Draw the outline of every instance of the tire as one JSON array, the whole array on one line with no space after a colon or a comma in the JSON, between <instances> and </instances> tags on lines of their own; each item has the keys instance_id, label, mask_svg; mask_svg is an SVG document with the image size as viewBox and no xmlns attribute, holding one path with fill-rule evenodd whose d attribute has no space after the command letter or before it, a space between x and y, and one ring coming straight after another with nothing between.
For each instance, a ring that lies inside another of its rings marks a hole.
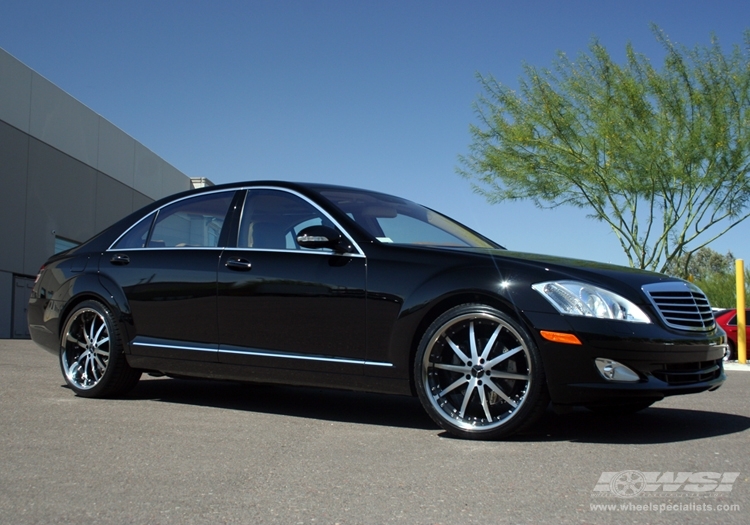
<instances>
[{"instance_id":1,"label":"tire","mask_svg":"<svg viewBox=\"0 0 750 525\"><path fill-rule=\"evenodd\" d=\"M726 361L736 361L738 358L738 352L736 347L734 343L729 339L727 342L728 347L728 351L726 355L725 355L723 359L726 363Z\"/></svg>"},{"instance_id":2,"label":"tire","mask_svg":"<svg viewBox=\"0 0 750 525\"><path fill-rule=\"evenodd\" d=\"M121 335L111 313L101 302L88 300L78 304L66 319L61 335L60 350L60 364L63 375L69 387L79 396L93 398L120 396L133 388L140 378L141 372L130 367L125 359Z\"/></svg>"},{"instance_id":3,"label":"tire","mask_svg":"<svg viewBox=\"0 0 750 525\"><path fill-rule=\"evenodd\" d=\"M433 322L423 336L416 352L414 369L416 390L423 407L437 424L454 436L471 439L500 439L527 428L542 415L549 403L545 377L538 349L526 331L518 322L495 308L478 304L464 304L448 310Z\"/></svg>"},{"instance_id":4,"label":"tire","mask_svg":"<svg viewBox=\"0 0 750 525\"><path fill-rule=\"evenodd\" d=\"M586 406L587 409L601 416L619 416L637 413L653 405L657 400L641 400L639 401L635 401L625 402L607 405L596 405Z\"/></svg>"}]
</instances>

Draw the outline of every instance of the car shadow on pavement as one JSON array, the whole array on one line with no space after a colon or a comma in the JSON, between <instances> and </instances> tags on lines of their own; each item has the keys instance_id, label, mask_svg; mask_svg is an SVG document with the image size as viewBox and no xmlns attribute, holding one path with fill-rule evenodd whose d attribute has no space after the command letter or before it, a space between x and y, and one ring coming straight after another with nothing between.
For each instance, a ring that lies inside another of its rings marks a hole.
<instances>
[{"instance_id":1,"label":"car shadow on pavement","mask_svg":"<svg viewBox=\"0 0 750 525\"><path fill-rule=\"evenodd\" d=\"M196 405L331 421L409 428L438 430L437 426L422 409L418 400L412 397L318 388L223 381L160 378L156 380L141 380L125 399L155 400L160 402Z\"/></svg>"},{"instance_id":2,"label":"car shadow on pavement","mask_svg":"<svg viewBox=\"0 0 750 525\"><path fill-rule=\"evenodd\" d=\"M424 411L416 398L401 396L329 389L205 380L159 378L154 380L143 380L123 399L150 400L166 403L186 404L331 421L439 431L441 437L451 439L450 435L440 429ZM669 408L652 407L635 414L613 417L593 413L581 408L560 416L550 408L537 423L522 433L508 439L517 442L562 441L588 443L629 444L654 444L687 441L737 433L750 429L750 417L726 413Z\"/></svg>"},{"instance_id":3,"label":"car shadow on pavement","mask_svg":"<svg viewBox=\"0 0 750 525\"><path fill-rule=\"evenodd\" d=\"M619 416L604 416L579 407L569 414L560 415L549 409L541 420L527 431L511 438L515 441L559 441L606 444L655 444L680 442L714 437L742 432L750 428L750 418L740 415L718 412L672 408L652 407L637 413Z\"/></svg>"}]
</instances>

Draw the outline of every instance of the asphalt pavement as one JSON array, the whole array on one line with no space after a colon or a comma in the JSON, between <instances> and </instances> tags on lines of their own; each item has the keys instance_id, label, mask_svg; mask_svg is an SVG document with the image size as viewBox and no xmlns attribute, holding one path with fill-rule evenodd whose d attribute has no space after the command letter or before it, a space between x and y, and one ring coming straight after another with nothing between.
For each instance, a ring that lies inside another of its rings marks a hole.
<instances>
[{"instance_id":1,"label":"asphalt pavement","mask_svg":"<svg viewBox=\"0 0 750 525\"><path fill-rule=\"evenodd\" d=\"M727 371L728 381L716 392L669 398L636 415L608 419L581 409L562 416L550 411L529 433L501 442L462 441L445 435L426 415L415 398L325 390L145 377L126 398L110 400L78 399L64 384L56 358L29 341L0 340L0 523L20 524L390 524L457 524L750 523L750 376L740 364Z\"/></svg>"}]
</instances>

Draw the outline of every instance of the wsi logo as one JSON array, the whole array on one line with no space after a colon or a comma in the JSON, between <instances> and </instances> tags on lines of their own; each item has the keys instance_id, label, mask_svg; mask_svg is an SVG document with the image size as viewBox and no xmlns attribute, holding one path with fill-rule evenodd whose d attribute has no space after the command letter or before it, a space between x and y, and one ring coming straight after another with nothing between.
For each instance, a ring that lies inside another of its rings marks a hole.
<instances>
[{"instance_id":1,"label":"wsi logo","mask_svg":"<svg viewBox=\"0 0 750 525\"><path fill-rule=\"evenodd\" d=\"M645 472L634 470L627 470L618 472L603 472L593 490L597 494L608 493L621 498L630 498L641 495L656 495L656 493L668 493L683 492L694 493L717 492L731 492L735 481L739 476L740 472Z\"/></svg>"}]
</instances>

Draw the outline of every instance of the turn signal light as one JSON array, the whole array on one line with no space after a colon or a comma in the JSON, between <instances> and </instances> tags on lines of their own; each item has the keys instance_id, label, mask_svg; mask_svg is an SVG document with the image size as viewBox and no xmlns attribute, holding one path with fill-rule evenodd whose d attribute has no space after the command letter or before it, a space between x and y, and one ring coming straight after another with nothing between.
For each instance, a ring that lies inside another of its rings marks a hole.
<instances>
[{"instance_id":1,"label":"turn signal light","mask_svg":"<svg viewBox=\"0 0 750 525\"><path fill-rule=\"evenodd\" d=\"M541 330L540 333L543 338L552 342L567 344L578 345L582 345L582 342L573 334L561 332L557 332Z\"/></svg>"}]
</instances>

